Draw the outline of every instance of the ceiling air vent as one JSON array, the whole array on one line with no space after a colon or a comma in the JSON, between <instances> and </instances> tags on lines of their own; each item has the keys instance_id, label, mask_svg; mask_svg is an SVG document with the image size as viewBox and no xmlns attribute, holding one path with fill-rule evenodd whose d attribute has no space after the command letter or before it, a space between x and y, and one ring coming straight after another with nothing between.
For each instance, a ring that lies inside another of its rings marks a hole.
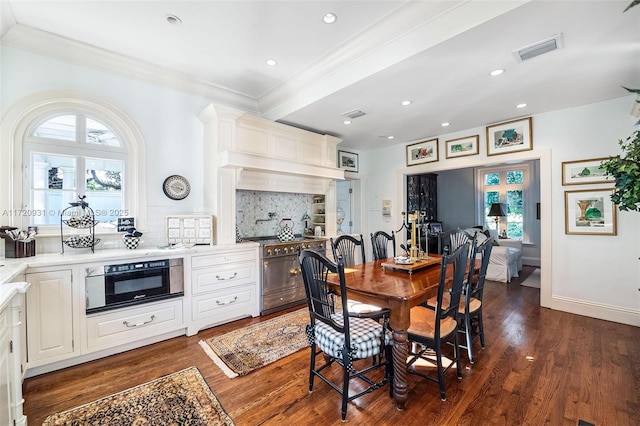
<instances>
[{"instance_id":1,"label":"ceiling air vent","mask_svg":"<svg viewBox=\"0 0 640 426\"><path fill-rule=\"evenodd\" d=\"M351 119L354 119L365 115L365 112L364 112L360 110L355 110L348 112L341 114Z\"/></svg>"},{"instance_id":2,"label":"ceiling air vent","mask_svg":"<svg viewBox=\"0 0 640 426\"><path fill-rule=\"evenodd\" d=\"M563 47L563 42L562 33L554 35L554 36L537 42L513 51L514 54L519 62L521 62L561 48Z\"/></svg>"}]
</instances>

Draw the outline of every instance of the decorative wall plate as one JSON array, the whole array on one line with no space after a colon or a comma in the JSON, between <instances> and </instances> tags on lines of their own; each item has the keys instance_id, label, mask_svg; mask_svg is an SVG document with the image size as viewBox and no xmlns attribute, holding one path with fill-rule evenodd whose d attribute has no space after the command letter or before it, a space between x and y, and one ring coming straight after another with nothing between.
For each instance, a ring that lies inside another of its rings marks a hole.
<instances>
[{"instance_id":1,"label":"decorative wall plate","mask_svg":"<svg viewBox=\"0 0 640 426\"><path fill-rule=\"evenodd\" d=\"M165 195L171 199L176 200L181 200L185 198L189 195L190 191L190 185L188 181L185 177L178 175L171 175L164 180L163 187L163 191Z\"/></svg>"}]
</instances>

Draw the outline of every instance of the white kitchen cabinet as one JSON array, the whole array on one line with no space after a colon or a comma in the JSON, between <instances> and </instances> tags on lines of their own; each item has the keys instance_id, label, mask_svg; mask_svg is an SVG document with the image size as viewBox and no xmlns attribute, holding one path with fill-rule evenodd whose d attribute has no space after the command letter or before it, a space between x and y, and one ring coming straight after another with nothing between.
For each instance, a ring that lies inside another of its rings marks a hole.
<instances>
[{"instance_id":1,"label":"white kitchen cabinet","mask_svg":"<svg viewBox=\"0 0 640 426\"><path fill-rule=\"evenodd\" d=\"M109 348L133 342L164 333L184 328L183 313L183 297L126 308L87 316L86 323L86 343L88 351L92 351Z\"/></svg>"},{"instance_id":2,"label":"white kitchen cabinet","mask_svg":"<svg viewBox=\"0 0 640 426\"><path fill-rule=\"evenodd\" d=\"M315 228L320 227L322 235L326 235L325 223L326 225L326 218L325 197L321 195L314 195L313 199L311 215L311 229L315 232Z\"/></svg>"},{"instance_id":3,"label":"white kitchen cabinet","mask_svg":"<svg viewBox=\"0 0 640 426\"><path fill-rule=\"evenodd\" d=\"M30 284L27 294L27 339L29 368L68 358L74 355L74 339L72 274L71 270L58 270L46 272L26 273L26 279Z\"/></svg>"},{"instance_id":4,"label":"white kitchen cabinet","mask_svg":"<svg viewBox=\"0 0 640 426\"><path fill-rule=\"evenodd\" d=\"M196 334L200 329L226 322L242 317L259 315L259 283L257 246L252 244L238 244L232 248L227 247L216 253L192 256L191 283L191 316L187 330L187 335Z\"/></svg>"},{"instance_id":5,"label":"white kitchen cabinet","mask_svg":"<svg viewBox=\"0 0 640 426\"><path fill-rule=\"evenodd\" d=\"M6 293L2 295L3 301L0 311L0 425L23 426L27 424L27 419L23 413L22 384L22 375L20 369L21 349L20 315L19 313L23 306L25 283L20 284L7 284L2 286L11 286L10 297L5 298ZM1 292L8 291L6 287Z\"/></svg>"}]
</instances>

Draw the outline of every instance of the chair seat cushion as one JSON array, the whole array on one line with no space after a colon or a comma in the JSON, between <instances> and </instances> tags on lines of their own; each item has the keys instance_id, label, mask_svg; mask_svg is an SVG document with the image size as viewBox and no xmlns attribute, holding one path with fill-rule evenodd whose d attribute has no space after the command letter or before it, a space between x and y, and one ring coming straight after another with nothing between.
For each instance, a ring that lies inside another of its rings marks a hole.
<instances>
[{"instance_id":1,"label":"chair seat cushion","mask_svg":"<svg viewBox=\"0 0 640 426\"><path fill-rule=\"evenodd\" d=\"M420 336L430 339L435 339L435 311L421 306L417 306L412 308L410 312L410 326L408 330L409 334ZM452 317L447 317L441 321L440 335L443 337L447 336L454 332L457 328L457 323Z\"/></svg>"},{"instance_id":2,"label":"chair seat cushion","mask_svg":"<svg viewBox=\"0 0 640 426\"><path fill-rule=\"evenodd\" d=\"M363 318L349 317L351 351L353 359L358 359L371 357L380 353L380 342L382 338L383 330L381 325L375 320L368 318ZM327 324L322 322L316 322L315 329L315 340L319 348L326 354L332 357L338 358L342 358L342 350L345 346L345 335L337 331ZM344 322L342 314L337 313L330 317L337 323L343 326ZM384 341L385 345L389 344L391 340L389 333L384 333Z\"/></svg>"},{"instance_id":3,"label":"chair seat cushion","mask_svg":"<svg viewBox=\"0 0 640 426\"><path fill-rule=\"evenodd\" d=\"M478 310L482 305L482 301L472 297L469 304L469 312L472 313ZM448 309L450 301L450 296L447 292L443 296L443 309ZM464 314L466 309L465 301L463 296L459 303L459 307L458 311L460 314ZM427 305L435 307L437 301L437 297L433 297L427 301Z\"/></svg>"}]
</instances>

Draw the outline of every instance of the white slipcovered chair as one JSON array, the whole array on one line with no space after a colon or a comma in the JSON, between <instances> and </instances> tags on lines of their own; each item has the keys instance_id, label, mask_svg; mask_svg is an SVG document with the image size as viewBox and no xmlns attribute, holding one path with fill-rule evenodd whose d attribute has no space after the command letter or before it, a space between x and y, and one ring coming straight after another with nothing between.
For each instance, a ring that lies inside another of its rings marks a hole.
<instances>
[{"instance_id":1,"label":"white slipcovered chair","mask_svg":"<svg viewBox=\"0 0 640 426\"><path fill-rule=\"evenodd\" d=\"M494 238L495 244L492 250L489 263L485 279L489 280L509 283L513 277L518 277L519 273L522 269L522 241L514 239L499 239L496 230L489 230L490 235ZM471 235L478 233L477 238L479 244L487 238L480 228L468 228L464 230Z\"/></svg>"}]
</instances>

